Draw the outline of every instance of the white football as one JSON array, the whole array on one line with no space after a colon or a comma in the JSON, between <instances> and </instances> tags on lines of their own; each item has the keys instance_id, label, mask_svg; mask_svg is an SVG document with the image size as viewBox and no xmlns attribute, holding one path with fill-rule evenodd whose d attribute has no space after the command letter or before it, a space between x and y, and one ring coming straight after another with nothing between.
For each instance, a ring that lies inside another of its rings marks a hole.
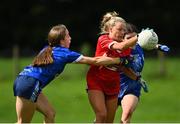
<instances>
[{"instance_id":1,"label":"white football","mask_svg":"<svg viewBox=\"0 0 180 124\"><path fill-rule=\"evenodd\" d=\"M137 42L143 49L150 50L155 49L157 44L158 44L158 35L151 29L146 29L144 30L143 30L139 33L138 38L138 42Z\"/></svg>"}]
</instances>

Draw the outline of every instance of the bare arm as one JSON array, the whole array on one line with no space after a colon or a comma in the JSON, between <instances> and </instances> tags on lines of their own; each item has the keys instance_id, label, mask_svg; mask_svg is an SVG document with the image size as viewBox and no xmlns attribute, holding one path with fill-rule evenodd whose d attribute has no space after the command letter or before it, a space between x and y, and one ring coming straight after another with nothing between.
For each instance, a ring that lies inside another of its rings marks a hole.
<instances>
[{"instance_id":1,"label":"bare arm","mask_svg":"<svg viewBox=\"0 0 180 124\"><path fill-rule=\"evenodd\" d=\"M135 36L128 39L124 39L122 42L118 42L111 45L111 49L120 50L124 50L135 45L138 39L136 34Z\"/></svg>"},{"instance_id":2,"label":"bare arm","mask_svg":"<svg viewBox=\"0 0 180 124\"><path fill-rule=\"evenodd\" d=\"M120 62L120 58L113 58L104 56L96 57L91 57L83 56L81 60L76 63L84 64L97 65L97 66L100 65L106 65L115 64L119 64Z\"/></svg>"},{"instance_id":3,"label":"bare arm","mask_svg":"<svg viewBox=\"0 0 180 124\"><path fill-rule=\"evenodd\" d=\"M127 76L131 79L133 80L137 80L138 79L138 75L136 75L136 73L130 68L128 68L124 66L120 66L120 70Z\"/></svg>"}]
</instances>

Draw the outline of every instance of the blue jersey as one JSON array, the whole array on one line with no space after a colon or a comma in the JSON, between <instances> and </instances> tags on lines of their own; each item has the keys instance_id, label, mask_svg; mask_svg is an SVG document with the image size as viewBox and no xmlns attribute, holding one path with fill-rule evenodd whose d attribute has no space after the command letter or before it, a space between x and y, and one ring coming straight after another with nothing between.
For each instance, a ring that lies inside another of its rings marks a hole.
<instances>
[{"instance_id":1,"label":"blue jersey","mask_svg":"<svg viewBox=\"0 0 180 124\"><path fill-rule=\"evenodd\" d=\"M66 64L69 63L75 62L79 61L82 57L82 55L76 52L72 51L71 52L68 48L62 47L59 45L55 47L53 47L52 51L53 63L46 66L32 66L30 65L24 68L24 69L19 75L29 76L37 79L42 82L42 87L44 87L57 76L61 73L62 73Z\"/></svg>"},{"instance_id":2,"label":"blue jersey","mask_svg":"<svg viewBox=\"0 0 180 124\"><path fill-rule=\"evenodd\" d=\"M124 96L125 95L130 93L136 95L138 98L140 94L141 87L140 83L136 81L131 79L122 72L120 72L120 77L121 77L120 81L120 85L121 89L119 94L118 96L121 100ZM130 61L129 65L131 69L135 72L140 74L143 68L144 64L144 56L143 49L138 45L140 44L136 44L135 48L131 50L131 56L133 57L132 61Z\"/></svg>"}]
</instances>

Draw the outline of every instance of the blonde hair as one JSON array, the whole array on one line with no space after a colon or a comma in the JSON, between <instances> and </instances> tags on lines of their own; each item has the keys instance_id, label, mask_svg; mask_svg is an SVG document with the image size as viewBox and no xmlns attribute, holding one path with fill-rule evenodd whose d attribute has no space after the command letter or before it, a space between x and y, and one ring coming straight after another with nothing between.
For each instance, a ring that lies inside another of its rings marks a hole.
<instances>
[{"instance_id":1,"label":"blonde hair","mask_svg":"<svg viewBox=\"0 0 180 124\"><path fill-rule=\"evenodd\" d=\"M108 27L114 27L117 22L120 22L126 25L126 21L122 18L117 16L118 17L112 17L107 23Z\"/></svg>"},{"instance_id":2,"label":"blonde hair","mask_svg":"<svg viewBox=\"0 0 180 124\"><path fill-rule=\"evenodd\" d=\"M112 12L107 12L103 17L100 24L101 34L106 33L108 33L109 27L110 27L114 26L117 21L119 21L123 23L126 23L124 19L118 16L120 15L116 12L114 11Z\"/></svg>"},{"instance_id":3,"label":"blonde hair","mask_svg":"<svg viewBox=\"0 0 180 124\"><path fill-rule=\"evenodd\" d=\"M53 26L48 34L48 41L49 45L40 52L34 59L32 65L35 66L42 66L46 65L51 64L53 63L52 52L52 47L59 45L60 45L60 40L63 40L65 38L66 32L67 29L65 25L61 24L59 25Z\"/></svg>"}]
</instances>

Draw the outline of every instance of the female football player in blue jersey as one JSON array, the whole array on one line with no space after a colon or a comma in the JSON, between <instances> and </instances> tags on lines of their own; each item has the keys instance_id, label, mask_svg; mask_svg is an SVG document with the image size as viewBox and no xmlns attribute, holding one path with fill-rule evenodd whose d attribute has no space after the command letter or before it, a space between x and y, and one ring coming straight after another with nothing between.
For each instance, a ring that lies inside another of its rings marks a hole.
<instances>
[{"instance_id":1,"label":"female football player in blue jersey","mask_svg":"<svg viewBox=\"0 0 180 124\"><path fill-rule=\"evenodd\" d=\"M122 113L120 121L122 122L120 123L130 123L131 118L133 113L135 110L139 100L141 90L141 86L145 92L148 92L147 86L145 82L146 81L136 81L131 79L122 72L120 72L121 79L120 81L120 85L121 89L119 94L118 97L118 105L121 105L122 109ZM131 54L132 59L133 60L129 61L128 67L132 69L136 74L141 75L142 70L144 65L144 55L143 50L141 45L137 43L132 49ZM133 36L133 35L137 35L137 28L133 25L129 23L127 25L127 33L125 36L127 39ZM158 44L155 48L164 52L168 52L169 50L169 48L165 45Z\"/></svg>"},{"instance_id":2,"label":"female football player in blue jersey","mask_svg":"<svg viewBox=\"0 0 180 124\"><path fill-rule=\"evenodd\" d=\"M44 115L44 122L47 123L53 123L55 120L55 111L49 102L46 96L42 93L42 89L48 85L55 77L62 73L66 64L69 63L92 64L97 65L120 64L120 59L118 58L111 58L103 56L101 57L90 57L84 56L79 53L69 50L69 48L71 40L68 30L65 25L62 24L60 25L53 26L48 35L48 43L49 45L42 49L39 54L35 57L31 65L28 66L23 69L17 77L15 81L14 82L14 86L13 88L14 92L14 96L16 96L16 107L17 119L17 123L27 123L31 122L33 116L35 111L37 110L38 111Z\"/></svg>"}]
</instances>

